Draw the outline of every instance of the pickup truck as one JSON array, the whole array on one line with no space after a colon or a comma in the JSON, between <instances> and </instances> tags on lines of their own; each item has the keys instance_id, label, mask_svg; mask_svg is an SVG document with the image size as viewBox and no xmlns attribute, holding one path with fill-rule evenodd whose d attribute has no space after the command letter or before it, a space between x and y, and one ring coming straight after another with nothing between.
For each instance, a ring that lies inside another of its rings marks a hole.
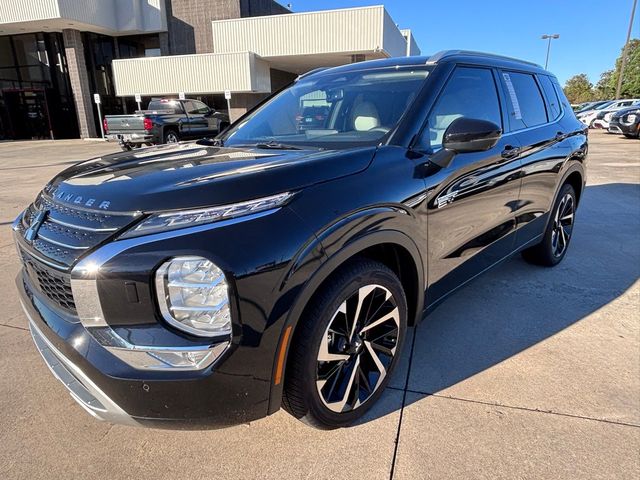
<instances>
[{"instance_id":1,"label":"pickup truck","mask_svg":"<svg viewBox=\"0 0 640 480\"><path fill-rule=\"evenodd\" d=\"M229 119L227 115L212 109L202 102L191 99L180 100L163 98L150 100L147 110L140 110L128 115L106 115L103 121L103 125L107 141L118 142L124 151L145 145L175 143L181 140L199 138L218 134L229 125Z\"/></svg>"}]
</instances>

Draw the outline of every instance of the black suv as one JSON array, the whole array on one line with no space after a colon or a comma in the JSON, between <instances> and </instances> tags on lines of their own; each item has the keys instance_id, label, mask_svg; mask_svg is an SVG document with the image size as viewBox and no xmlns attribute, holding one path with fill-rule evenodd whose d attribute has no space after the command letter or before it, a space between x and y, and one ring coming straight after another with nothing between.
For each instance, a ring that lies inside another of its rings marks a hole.
<instances>
[{"instance_id":1,"label":"black suv","mask_svg":"<svg viewBox=\"0 0 640 480\"><path fill-rule=\"evenodd\" d=\"M283 408L311 425L326 428L348 425L363 414L381 394L400 357L407 329L463 284L519 251L532 263L553 267L566 255L585 178L586 128L576 119L555 77L536 65L504 57L464 51L448 51L429 57L396 58L352 64L308 73L252 110L216 138L119 153L79 163L56 176L14 223L15 237L23 264L17 285L36 345L54 374L67 386L73 397L93 416L117 423L199 428L249 422ZM298 119L309 99L327 110L327 118L315 128L300 130Z\"/></svg>"}]
</instances>

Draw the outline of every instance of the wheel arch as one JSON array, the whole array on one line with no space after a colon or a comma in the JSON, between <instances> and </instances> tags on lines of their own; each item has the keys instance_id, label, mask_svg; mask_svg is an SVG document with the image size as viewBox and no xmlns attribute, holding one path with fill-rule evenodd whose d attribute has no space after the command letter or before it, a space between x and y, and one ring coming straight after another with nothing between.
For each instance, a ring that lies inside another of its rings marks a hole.
<instances>
[{"instance_id":1,"label":"wheel arch","mask_svg":"<svg viewBox=\"0 0 640 480\"><path fill-rule=\"evenodd\" d=\"M297 325L317 293L346 264L356 258L361 257L379 261L396 273L404 289L409 309L408 316L409 325L415 325L422 317L424 306L424 288L425 284L423 262L418 248L412 239L403 233L393 230L384 230L366 234L349 242L327 258L307 281L293 303L283 326L273 366L269 410L272 414L280 408L283 390L286 379L286 367L291 344L295 339Z\"/></svg>"}]
</instances>

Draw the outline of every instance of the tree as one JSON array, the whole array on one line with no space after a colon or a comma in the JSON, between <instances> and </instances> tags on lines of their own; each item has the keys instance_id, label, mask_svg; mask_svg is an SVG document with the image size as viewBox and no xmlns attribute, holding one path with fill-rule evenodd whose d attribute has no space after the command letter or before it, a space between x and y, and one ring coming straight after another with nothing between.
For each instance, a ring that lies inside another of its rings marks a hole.
<instances>
[{"instance_id":1,"label":"tree","mask_svg":"<svg viewBox=\"0 0 640 480\"><path fill-rule=\"evenodd\" d=\"M595 86L594 93L596 100L605 100L613 98L615 95L615 83L612 82L613 70L607 70L601 74L600 79Z\"/></svg>"},{"instance_id":2,"label":"tree","mask_svg":"<svg viewBox=\"0 0 640 480\"><path fill-rule=\"evenodd\" d=\"M620 98L636 98L640 97L640 39L631 39L628 46L627 53L627 57L620 95ZM617 84L623 57L620 55L616 61L615 68L611 76L610 83L610 87L613 88L613 92L609 98L613 98Z\"/></svg>"},{"instance_id":3,"label":"tree","mask_svg":"<svg viewBox=\"0 0 640 480\"><path fill-rule=\"evenodd\" d=\"M594 98L593 86L585 73L574 76L567 80L564 88L564 92L571 104L581 103L589 101Z\"/></svg>"}]
</instances>

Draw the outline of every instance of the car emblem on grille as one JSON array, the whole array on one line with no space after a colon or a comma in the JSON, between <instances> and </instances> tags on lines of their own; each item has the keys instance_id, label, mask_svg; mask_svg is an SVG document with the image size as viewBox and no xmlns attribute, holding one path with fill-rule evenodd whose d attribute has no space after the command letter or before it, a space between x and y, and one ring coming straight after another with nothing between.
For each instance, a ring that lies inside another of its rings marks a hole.
<instances>
[{"instance_id":1,"label":"car emblem on grille","mask_svg":"<svg viewBox=\"0 0 640 480\"><path fill-rule=\"evenodd\" d=\"M44 222L46 217L49 212L46 210L41 210L36 214L34 215L28 228L25 232L24 237L28 242L33 242L37 238L37 234L39 230Z\"/></svg>"}]
</instances>

